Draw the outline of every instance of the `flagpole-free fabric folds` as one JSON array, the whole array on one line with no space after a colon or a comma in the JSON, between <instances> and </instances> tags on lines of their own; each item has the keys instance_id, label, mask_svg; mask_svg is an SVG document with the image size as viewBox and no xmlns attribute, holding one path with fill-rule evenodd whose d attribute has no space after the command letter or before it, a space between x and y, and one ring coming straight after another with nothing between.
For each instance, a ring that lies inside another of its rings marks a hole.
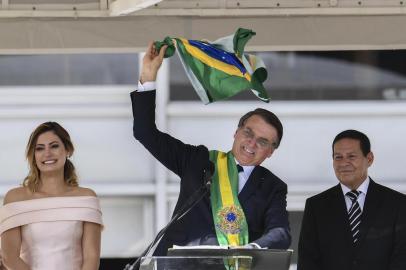
<instances>
[{"instance_id":1,"label":"flagpole-free fabric folds","mask_svg":"<svg viewBox=\"0 0 406 270\"><path fill-rule=\"evenodd\" d=\"M269 102L269 98L263 84L267 77L267 72L264 64L262 60L254 55L244 54L244 48L246 44L256 33L247 29L239 28L234 35L221 38L211 43L204 41L167 37L162 41L155 42L156 49L159 50L164 45L168 45L165 55L165 57L170 57L177 51L189 79L192 85L202 101L206 104L216 101L226 99L244 90L250 89L261 101Z\"/></svg>"}]
</instances>

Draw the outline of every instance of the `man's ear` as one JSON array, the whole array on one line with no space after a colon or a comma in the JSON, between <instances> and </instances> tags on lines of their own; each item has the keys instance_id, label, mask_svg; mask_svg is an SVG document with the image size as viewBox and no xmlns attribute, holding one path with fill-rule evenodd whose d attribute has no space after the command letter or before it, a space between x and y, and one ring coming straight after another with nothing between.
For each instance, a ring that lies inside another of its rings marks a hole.
<instances>
[{"instance_id":1,"label":"man's ear","mask_svg":"<svg viewBox=\"0 0 406 270\"><path fill-rule=\"evenodd\" d=\"M372 151L367 154L368 166L371 166L374 160L374 155Z\"/></svg>"},{"instance_id":2,"label":"man's ear","mask_svg":"<svg viewBox=\"0 0 406 270\"><path fill-rule=\"evenodd\" d=\"M236 138L238 130L240 129L238 127L235 131L234 135L233 136L234 140Z\"/></svg>"}]
</instances>

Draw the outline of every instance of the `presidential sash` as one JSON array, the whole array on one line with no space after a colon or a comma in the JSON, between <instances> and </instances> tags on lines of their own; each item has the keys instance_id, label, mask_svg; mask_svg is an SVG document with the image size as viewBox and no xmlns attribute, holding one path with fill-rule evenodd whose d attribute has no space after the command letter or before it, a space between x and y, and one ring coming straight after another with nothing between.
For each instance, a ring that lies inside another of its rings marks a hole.
<instances>
[{"instance_id":1,"label":"presidential sash","mask_svg":"<svg viewBox=\"0 0 406 270\"><path fill-rule=\"evenodd\" d=\"M242 246L249 243L248 225L242 208L238 200L238 173L235 160L233 154L230 152L226 153L214 150L210 151L210 159L215 165L215 171L212 179L211 190L211 204L217 239L220 246Z\"/></svg>"}]
</instances>

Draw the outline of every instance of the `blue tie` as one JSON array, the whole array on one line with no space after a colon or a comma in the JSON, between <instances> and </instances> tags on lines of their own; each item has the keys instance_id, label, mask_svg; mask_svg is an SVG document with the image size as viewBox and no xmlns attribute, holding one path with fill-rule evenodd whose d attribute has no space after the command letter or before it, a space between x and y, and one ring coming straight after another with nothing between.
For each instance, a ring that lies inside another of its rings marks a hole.
<instances>
[{"instance_id":1,"label":"blue tie","mask_svg":"<svg viewBox=\"0 0 406 270\"><path fill-rule=\"evenodd\" d=\"M351 232L353 239L353 243L355 243L358 241L359 233L359 229L361 220L361 216L362 212L359 204L357 200L357 199L359 195L361 193L355 190L346 193L346 197L347 196L351 199L352 203L348 215L349 215L349 219Z\"/></svg>"}]
</instances>

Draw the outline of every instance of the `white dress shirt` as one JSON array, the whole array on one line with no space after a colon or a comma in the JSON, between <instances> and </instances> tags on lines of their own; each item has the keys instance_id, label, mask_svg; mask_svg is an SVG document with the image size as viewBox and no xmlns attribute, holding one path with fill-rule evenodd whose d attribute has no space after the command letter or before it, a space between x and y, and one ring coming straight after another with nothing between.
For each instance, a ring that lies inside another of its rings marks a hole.
<instances>
[{"instance_id":1,"label":"white dress shirt","mask_svg":"<svg viewBox=\"0 0 406 270\"><path fill-rule=\"evenodd\" d=\"M238 173L239 179L238 189L238 193L240 193L245 185L250 175L255 167L256 166L244 166L240 165L243 169L243 171Z\"/></svg>"},{"instance_id":2,"label":"white dress shirt","mask_svg":"<svg viewBox=\"0 0 406 270\"><path fill-rule=\"evenodd\" d=\"M360 206L362 212L363 210L363 209L367 192L370 181L369 177L368 176L358 188L357 191L361 193L359 195L357 199L357 200ZM350 191L352 190L348 188L348 187L340 183L344 196L346 204L347 210L348 212L352 204L352 200L345 194Z\"/></svg>"},{"instance_id":3,"label":"white dress shirt","mask_svg":"<svg viewBox=\"0 0 406 270\"><path fill-rule=\"evenodd\" d=\"M143 85L139 80L138 82L138 87L137 91L140 92L155 90L156 88L156 82L154 81L148 81L143 83Z\"/></svg>"}]
</instances>

